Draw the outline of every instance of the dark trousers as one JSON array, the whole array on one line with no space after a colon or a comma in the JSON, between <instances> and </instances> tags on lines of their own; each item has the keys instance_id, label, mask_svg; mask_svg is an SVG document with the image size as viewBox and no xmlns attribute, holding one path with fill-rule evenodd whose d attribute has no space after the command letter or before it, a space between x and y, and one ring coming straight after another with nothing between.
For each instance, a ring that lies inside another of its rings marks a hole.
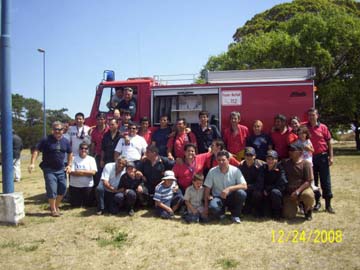
<instances>
[{"instance_id":1,"label":"dark trousers","mask_svg":"<svg viewBox=\"0 0 360 270\"><path fill-rule=\"evenodd\" d=\"M281 214L281 212L283 204L283 195L281 191L277 189L273 188L270 192L269 191L267 196L263 196L263 200L264 212L267 216L269 214L274 217L279 217Z\"/></svg>"},{"instance_id":2,"label":"dark trousers","mask_svg":"<svg viewBox=\"0 0 360 270\"><path fill-rule=\"evenodd\" d=\"M239 217L246 199L247 193L243 190L239 190L232 192L227 196L225 200L219 197L214 197L209 203L209 210L211 214L215 217L219 217L225 213L225 206L226 208L227 206L230 211L232 216L237 217Z\"/></svg>"},{"instance_id":3,"label":"dark trousers","mask_svg":"<svg viewBox=\"0 0 360 270\"><path fill-rule=\"evenodd\" d=\"M244 192L247 194L245 204L243 209L243 213L246 214L253 214L257 215L261 213L262 209L262 196L261 191L254 189L248 189Z\"/></svg>"},{"instance_id":4,"label":"dark trousers","mask_svg":"<svg viewBox=\"0 0 360 270\"><path fill-rule=\"evenodd\" d=\"M91 195L92 187L85 187L81 188L77 187L69 186L70 199L70 203L72 207L80 207L84 206L88 207L92 206Z\"/></svg>"},{"instance_id":5,"label":"dark trousers","mask_svg":"<svg viewBox=\"0 0 360 270\"><path fill-rule=\"evenodd\" d=\"M119 208L116 202L115 201L115 194L117 193L110 192L105 190L104 196L104 200L105 208L106 209L112 214L118 214L119 212Z\"/></svg>"},{"instance_id":6,"label":"dark trousers","mask_svg":"<svg viewBox=\"0 0 360 270\"><path fill-rule=\"evenodd\" d=\"M327 153L323 153L323 154L314 155L313 158L313 168L315 184L317 187L319 183L319 177L320 179L320 183L323 194L322 193L323 198L327 199L331 199L333 196L331 188L331 181L329 163L328 159L328 155Z\"/></svg>"},{"instance_id":7,"label":"dark trousers","mask_svg":"<svg viewBox=\"0 0 360 270\"><path fill-rule=\"evenodd\" d=\"M133 209L134 207L138 196L136 191L129 189L128 191L123 193L121 192L115 194L114 198L115 202L119 208L120 209L125 207L128 210Z\"/></svg>"}]
</instances>

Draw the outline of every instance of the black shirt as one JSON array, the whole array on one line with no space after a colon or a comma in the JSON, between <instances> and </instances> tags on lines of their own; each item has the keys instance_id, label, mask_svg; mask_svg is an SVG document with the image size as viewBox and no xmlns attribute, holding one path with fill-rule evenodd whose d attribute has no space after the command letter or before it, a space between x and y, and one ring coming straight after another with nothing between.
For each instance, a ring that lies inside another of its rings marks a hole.
<instances>
[{"instance_id":1,"label":"black shirt","mask_svg":"<svg viewBox=\"0 0 360 270\"><path fill-rule=\"evenodd\" d=\"M264 179L263 168L264 162L260 160L256 159L255 160L253 165L249 167L244 160L243 160L239 166L239 167L246 181L249 190L255 190L253 189L262 190L263 188Z\"/></svg>"},{"instance_id":2,"label":"black shirt","mask_svg":"<svg viewBox=\"0 0 360 270\"><path fill-rule=\"evenodd\" d=\"M119 140L121 136L120 132L118 130L116 134L113 139L110 131L109 129L109 131L105 133L102 142L102 151L104 151L104 155L103 160L105 164L109 163L110 162L114 162L114 151Z\"/></svg>"},{"instance_id":3,"label":"black shirt","mask_svg":"<svg viewBox=\"0 0 360 270\"><path fill-rule=\"evenodd\" d=\"M210 125L203 131L201 125L200 127L200 123L195 125L191 127L193 133L195 134L197 143L198 151L199 154L208 152L208 150L211 145L213 140L216 139L220 139L221 135L218 129L215 125Z\"/></svg>"},{"instance_id":4,"label":"black shirt","mask_svg":"<svg viewBox=\"0 0 360 270\"><path fill-rule=\"evenodd\" d=\"M150 160L144 160L139 163L138 168L143 174L146 178L145 185L148 189L149 194L154 194L155 188L157 184L161 182L161 178L163 177L164 171L172 169L174 165L175 161L169 160L168 158L159 156L159 158L156 162L154 166L152 166L152 164Z\"/></svg>"},{"instance_id":5,"label":"black shirt","mask_svg":"<svg viewBox=\"0 0 360 270\"><path fill-rule=\"evenodd\" d=\"M287 186L288 181L287 180L285 172L281 164L278 163L274 169L270 171L267 164L264 165L264 190L268 192L268 193L273 189L277 189L281 191L282 192L284 192Z\"/></svg>"}]
</instances>

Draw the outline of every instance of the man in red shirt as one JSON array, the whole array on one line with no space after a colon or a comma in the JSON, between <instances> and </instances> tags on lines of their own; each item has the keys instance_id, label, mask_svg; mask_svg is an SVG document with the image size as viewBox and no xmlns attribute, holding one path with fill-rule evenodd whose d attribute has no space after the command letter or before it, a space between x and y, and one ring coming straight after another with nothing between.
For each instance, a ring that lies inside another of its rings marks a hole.
<instances>
[{"instance_id":1,"label":"man in red shirt","mask_svg":"<svg viewBox=\"0 0 360 270\"><path fill-rule=\"evenodd\" d=\"M283 114L279 114L275 116L274 121L274 125L273 129L271 133L271 139L273 143L274 151L275 149L279 156L279 159L284 159L289 157L288 148L289 145L297 140L297 135L291 132L291 130L286 126L287 121L286 117Z\"/></svg>"},{"instance_id":2,"label":"man in red shirt","mask_svg":"<svg viewBox=\"0 0 360 270\"><path fill-rule=\"evenodd\" d=\"M320 177L321 188L323 193L322 195L325 200L326 206L326 211L329 213L335 213L335 212L331 205L331 200L333 196L331 189L330 167L333 163L333 149L331 143L331 135L326 125L323 124L318 121L318 117L319 117L317 109L313 108L308 110L308 121L307 126L311 135L310 139L312 143L314 148L313 159L313 168L315 183L317 186ZM316 203L314 208L315 212L321 208L320 197L321 194L316 195Z\"/></svg>"},{"instance_id":3,"label":"man in red shirt","mask_svg":"<svg viewBox=\"0 0 360 270\"><path fill-rule=\"evenodd\" d=\"M244 151L246 144L246 140L248 136L249 138L249 132L247 127L243 125L240 125L240 123L241 117L240 112L235 111L230 113L230 120L231 126L223 131L223 139L228 151L233 154L234 157L239 161L241 161L244 157Z\"/></svg>"},{"instance_id":4,"label":"man in red shirt","mask_svg":"<svg viewBox=\"0 0 360 270\"><path fill-rule=\"evenodd\" d=\"M108 125L106 123L106 114L104 113L98 113L96 119L96 126L91 132L91 147L90 151L91 153L94 157L95 158L98 170L94 178L94 189L96 188L100 180L100 178L102 171L100 164L101 158L102 144L102 140L104 135L109 129Z\"/></svg>"},{"instance_id":5,"label":"man in red shirt","mask_svg":"<svg viewBox=\"0 0 360 270\"><path fill-rule=\"evenodd\" d=\"M184 146L189 143L191 143L197 146L197 143L195 135L191 132L187 132L186 129L186 119L184 118L179 118L176 123L176 130L175 134L168 139L167 146L167 153L168 157L170 160L174 160L177 158L184 158Z\"/></svg>"}]
</instances>

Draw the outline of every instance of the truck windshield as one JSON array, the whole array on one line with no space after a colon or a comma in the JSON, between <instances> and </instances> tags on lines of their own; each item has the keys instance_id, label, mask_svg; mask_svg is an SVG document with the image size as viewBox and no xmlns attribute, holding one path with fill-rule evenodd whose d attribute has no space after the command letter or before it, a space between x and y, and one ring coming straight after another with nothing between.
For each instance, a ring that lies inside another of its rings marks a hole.
<instances>
[{"instance_id":1,"label":"truck windshield","mask_svg":"<svg viewBox=\"0 0 360 270\"><path fill-rule=\"evenodd\" d=\"M99 108L99 112L108 112L110 109L110 101L112 96L115 91L115 89L110 87L105 87L107 88L103 88L102 95L100 101Z\"/></svg>"}]
</instances>

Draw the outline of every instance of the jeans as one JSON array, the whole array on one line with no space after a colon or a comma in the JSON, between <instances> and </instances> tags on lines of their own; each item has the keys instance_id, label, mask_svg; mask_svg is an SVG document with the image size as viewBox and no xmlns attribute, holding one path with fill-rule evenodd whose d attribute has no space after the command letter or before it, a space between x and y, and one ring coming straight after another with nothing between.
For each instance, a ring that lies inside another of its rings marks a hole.
<instances>
[{"instance_id":1,"label":"jeans","mask_svg":"<svg viewBox=\"0 0 360 270\"><path fill-rule=\"evenodd\" d=\"M65 172L63 168L59 170L54 170L50 168L43 168L44 180L45 178L46 194L48 199L55 199L58 195L63 196L66 192L66 177Z\"/></svg>"},{"instance_id":2,"label":"jeans","mask_svg":"<svg viewBox=\"0 0 360 270\"><path fill-rule=\"evenodd\" d=\"M322 193L323 198L327 199L331 199L333 196L331 189L331 185L330 170L328 160L328 156L327 152L322 154L314 155L313 158L313 168L315 184L318 186L319 179L320 177L320 183L323 194Z\"/></svg>"},{"instance_id":3,"label":"jeans","mask_svg":"<svg viewBox=\"0 0 360 270\"><path fill-rule=\"evenodd\" d=\"M115 194L114 199L115 203L117 204L119 208L123 208L125 206L127 210L133 209L135 205L137 197L137 192L131 189L130 189L126 192L120 192Z\"/></svg>"},{"instance_id":4,"label":"jeans","mask_svg":"<svg viewBox=\"0 0 360 270\"><path fill-rule=\"evenodd\" d=\"M229 193L225 200L219 197L214 197L209 203L209 210L211 214L217 218L218 218L225 213L225 207L227 206L230 211L232 216L235 217L239 217L240 215L247 196L245 191L243 190L238 190L233 192Z\"/></svg>"},{"instance_id":5,"label":"jeans","mask_svg":"<svg viewBox=\"0 0 360 270\"><path fill-rule=\"evenodd\" d=\"M97 210L99 211L103 211L105 208L105 204L104 199L105 189L103 185L103 181L100 181L97 187L96 188L95 193L97 201Z\"/></svg>"}]
</instances>

